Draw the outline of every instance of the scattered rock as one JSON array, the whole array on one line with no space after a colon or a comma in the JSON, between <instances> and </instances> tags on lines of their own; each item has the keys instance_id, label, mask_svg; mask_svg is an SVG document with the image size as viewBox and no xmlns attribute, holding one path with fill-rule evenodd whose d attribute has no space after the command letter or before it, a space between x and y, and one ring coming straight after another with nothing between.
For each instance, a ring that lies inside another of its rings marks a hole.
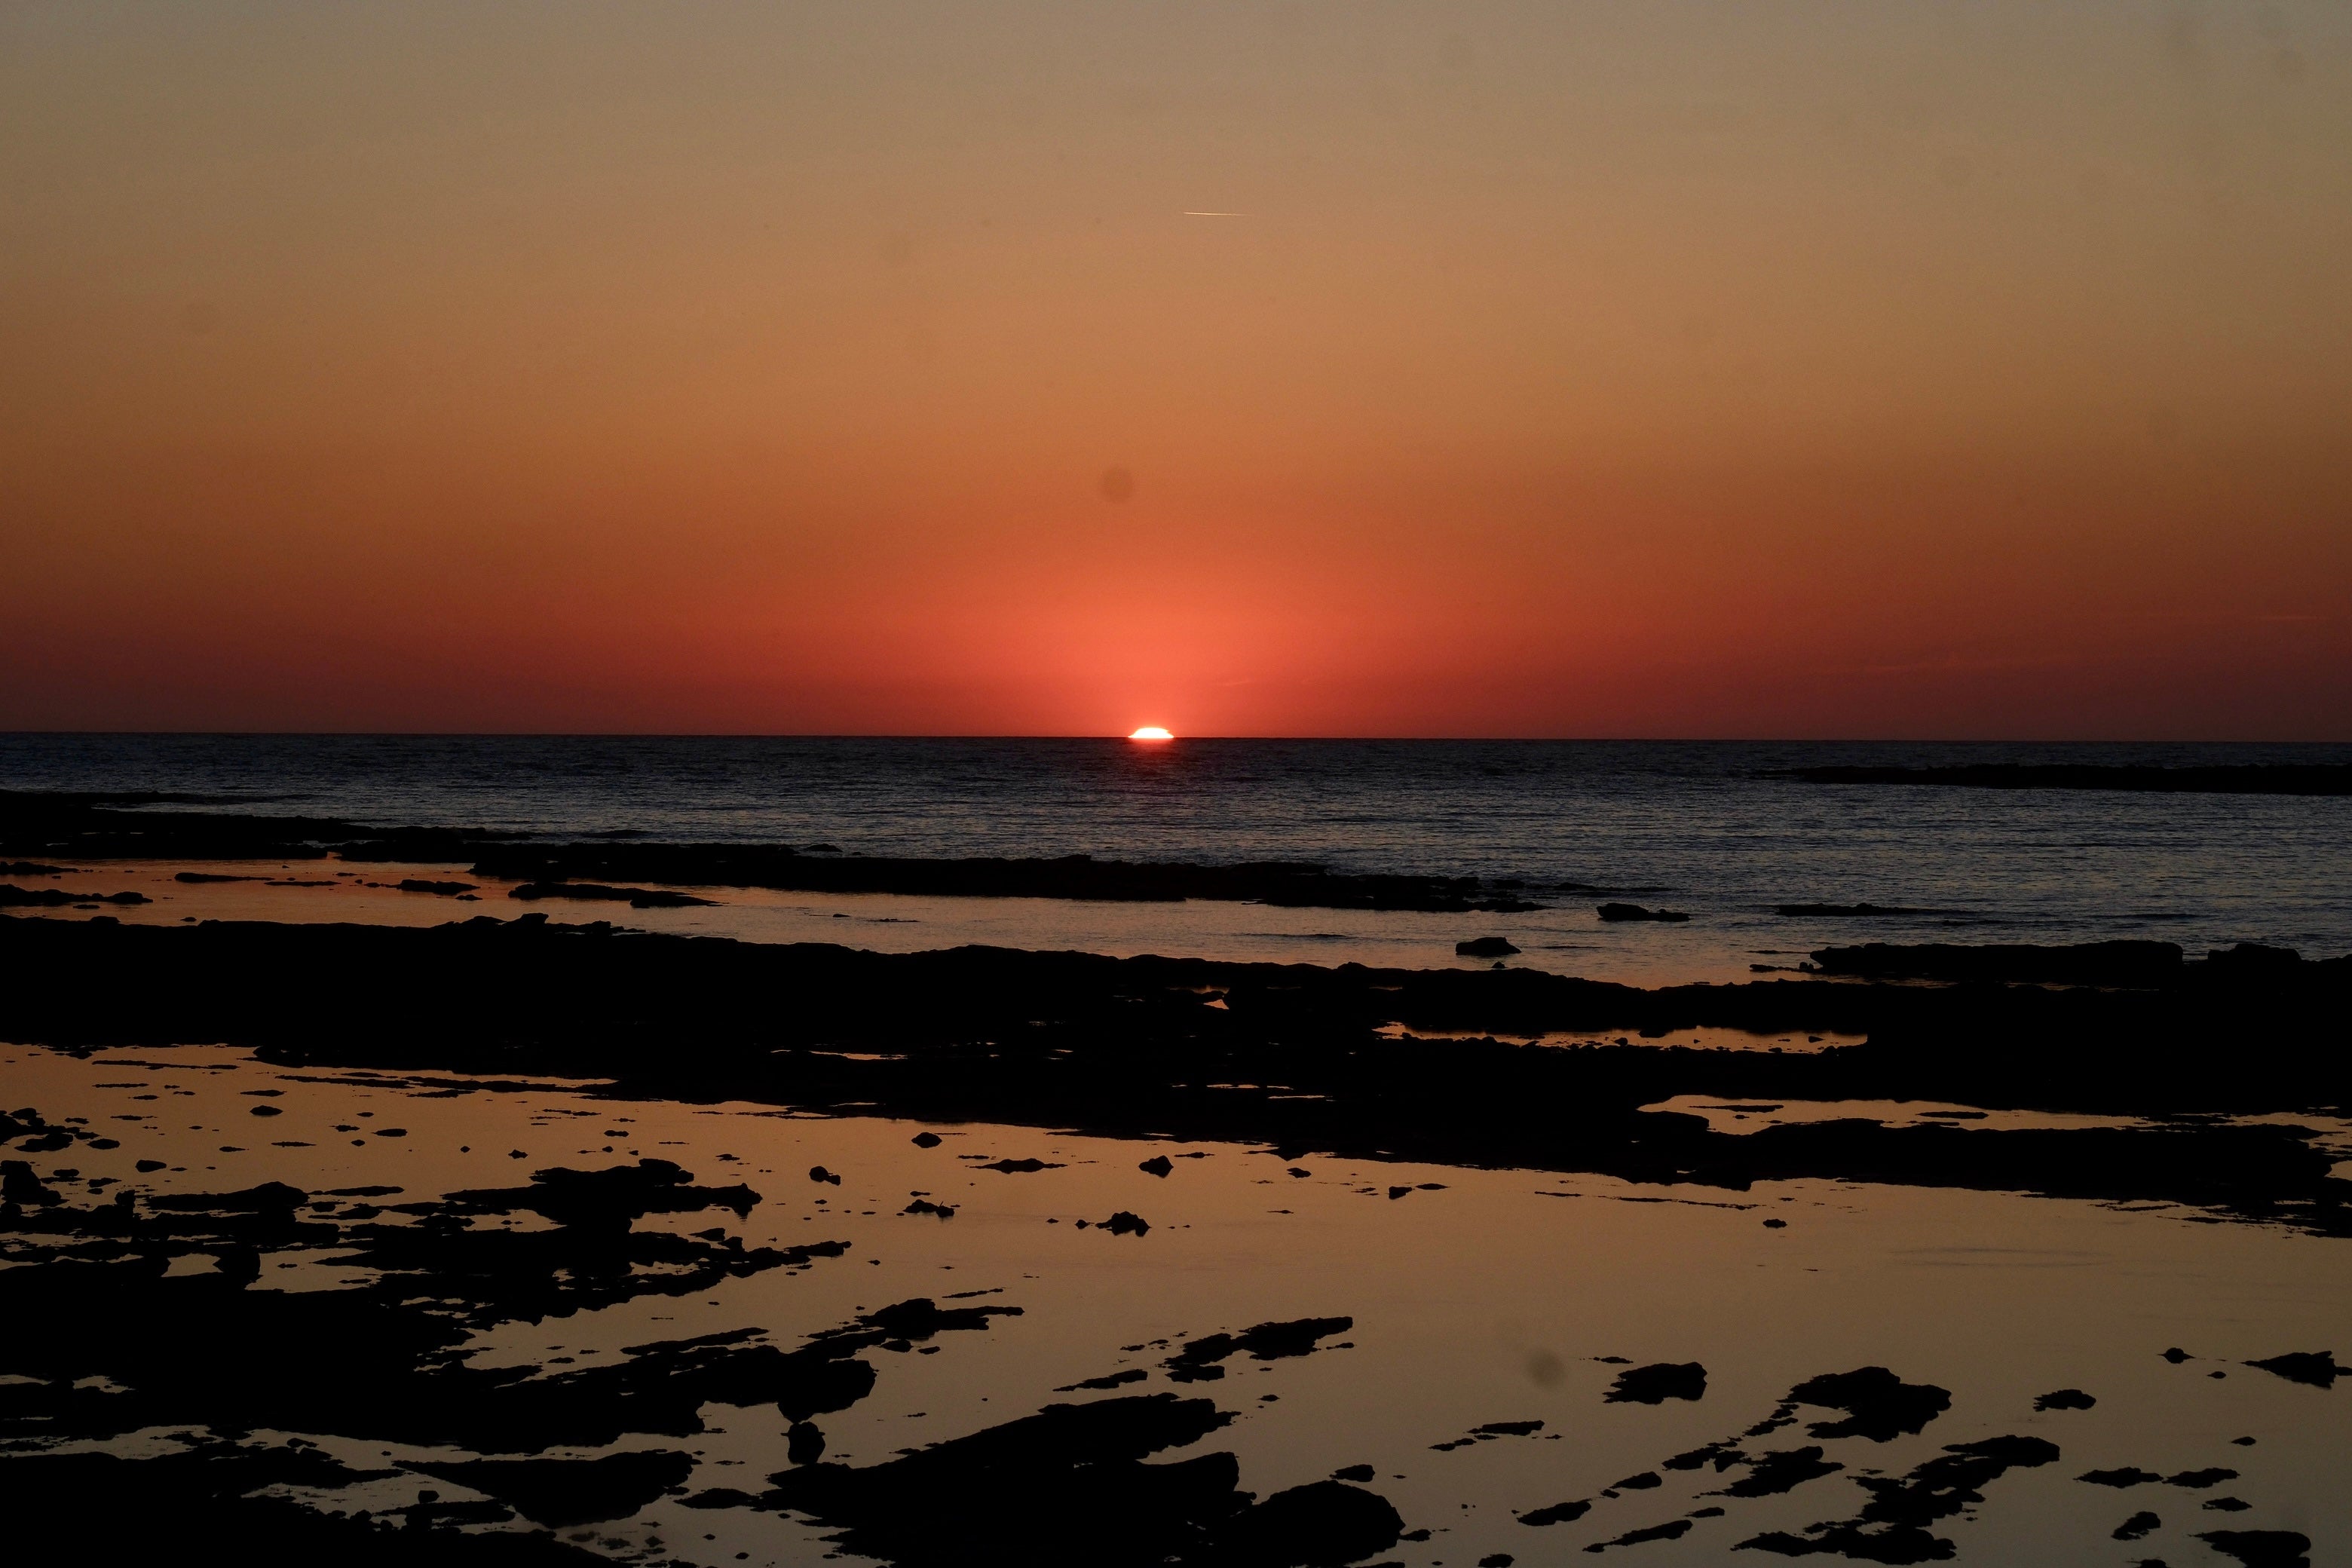
<instances>
[{"instance_id":1,"label":"scattered rock","mask_svg":"<svg viewBox=\"0 0 2352 1568\"><path fill-rule=\"evenodd\" d=\"M1589 1544L1583 1549L1589 1552L1599 1552L1612 1547L1631 1546L1656 1541L1675 1540L1689 1532L1694 1526L1688 1519L1679 1519L1658 1525L1629 1531L1607 1541Z\"/></svg>"},{"instance_id":2,"label":"scattered rock","mask_svg":"<svg viewBox=\"0 0 2352 1568\"><path fill-rule=\"evenodd\" d=\"M1694 1402L1705 1397L1707 1373L1702 1363L1657 1363L1633 1368L1619 1374L1603 1397L1606 1403L1634 1403L1655 1405L1670 1398Z\"/></svg>"},{"instance_id":3,"label":"scattered rock","mask_svg":"<svg viewBox=\"0 0 2352 1568\"><path fill-rule=\"evenodd\" d=\"M2309 1538L2298 1532L2273 1531L2215 1531L2200 1532L2196 1537L2224 1555L2236 1559L2245 1568L2308 1568Z\"/></svg>"},{"instance_id":4,"label":"scattered rock","mask_svg":"<svg viewBox=\"0 0 2352 1568\"><path fill-rule=\"evenodd\" d=\"M1789 1405L1829 1407L1848 1413L1844 1421L1815 1423L1807 1430L1816 1439L1860 1436L1883 1444L1898 1436L1916 1435L1950 1406L1950 1394L1947 1390L1932 1385L1905 1384L1886 1367L1870 1366L1844 1373L1822 1375L1797 1385L1786 1398Z\"/></svg>"},{"instance_id":5,"label":"scattered rock","mask_svg":"<svg viewBox=\"0 0 2352 1568\"><path fill-rule=\"evenodd\" d=\"M1074 1384L1057 1388L1055 1392L1070 1392L1097 1390L1108 1390L1147 1380L1149 1374L1141 1368L1129 1368L1114 1373L1083 1380ZM1363 1479L1370 1479L1369 1472Z\"/></svg>"},{"instance_id":6,"label":"scattered rock","mask_svg":"<svg viewBox=\"0 0 2352 1568\"><path fill-rule=\"evenodd\" d=\"M1688 921L1692 917L1686 912L1664 910L1654 910L1631 903L1612 901L1598 906L1596 913L1603 922L1649 921L1676 923Z\"/></svg>"},{"instance_id":7,"label":"scattered rock","mask_svg":"<svg viewBox=\"0 0 2352 1568\"><path fill-rule=\"evenodd\" d=\"M2207 1489L2223 1481L2239 1479L2239 1472L2226 1468L2214 1467L2192 1470L2185 1470L2165 1479L2165 1484L2188 1489Z\"/></svg>"},{"instance_id":8,"label":"scattered rock","mask_svg":"<svg viewBox=\"0 0 2352 1568\"><path fill-rule=\"evenodd\" d=\"M496 1497L535 1522L555 1528L620 1519L634 1515L668 1489L683 1484L696 1468L692 1456L679 1452L647 1450L618 1453L590 1459L528 1458L409 1462L406 1468Z\"/></svg>"},{"instance_id":9,"label":"scattered rock","mask_svg":"<svg viewBox=\"0 0 2352 1568\"><path fill-rule=\"evenodd\" d=\"M2352 1376L2352 1369L2336 1364L2330 1351L2315 1352L2294 1352L2244 1363L2293 1382L2324 1389L2330 1388L2336 1377Z\"/></svg>"},{"instance_id":10,"label":"scattered rock","mask_svg":"<svg viewBox=\"0 0 2352 1568\"><path fill-rule=\"evenodd\" d=\"M1221 1332L1188 1342L1165 1363L1171 1382L1210 1381L1224 1375L1222 1363L1239 1353L1261 1363L1306 1355L1322 1348L1320 1342L1352 1330L1352 1317L1331 1317L1264 1322L1235 1334Z\"/></svg>"},{"instance_id":11,"label":"scattered rock","mask_svg":"<svg viewBox=\"0 0 2352 1568\"><path fill-rule=\"evenodd\" d=\"M1807 1481L1841 1471L1846 1468L1841 1463L1825 1460L1821 1447L1807 1447L1795 1449L1770 1451L1756 1457L1748 1474L1722 1489L1719 1495L1745 1498L1780 1495Z\"/></svg>"},{"instance_id":12,"label":"scattered rock","mask_svg":"<svg viewBox=\"0 0 2352 1568\"><path fill-rule=\"evenodd\" d=\"M2132 1467L2095 1469L2075 1478L2080 1481L2121 1489L2161 1481L2164 1478L2157 1473Z\"/></svg>"},{"instance_id":13,"label":"scattered rock","mask_svg":"<svg viewBox=\"0 0 2352 1568\"><path fill-rule=\"evenodd\" d=\"M1391 1504L1376 1493L1334 1480L1323 1480L1279 1491L1212 1531L1212 1550L1234 1562L1271 1568L1347 1564L1398 1543L1403 1522Z\"/></svg>"}]
</instances>

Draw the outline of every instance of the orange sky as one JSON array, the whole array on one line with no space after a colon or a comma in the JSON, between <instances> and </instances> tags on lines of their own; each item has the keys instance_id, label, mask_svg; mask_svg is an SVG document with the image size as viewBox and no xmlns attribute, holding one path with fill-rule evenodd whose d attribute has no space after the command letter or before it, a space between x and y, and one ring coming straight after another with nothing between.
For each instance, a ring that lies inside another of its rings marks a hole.
<instances>
[{"instance_id":1,"label":"orange sky","mask_svg":"<svg viewBox=\"0 0 2352 1568\"><path fill-rule=\"evenodd\" d=\"M1057 4L53 6L0 11L0 726L1120 733L1149 721L1192 733L2352 737L2352 7L2074 4Z\"/></svg>"}]
</instances>

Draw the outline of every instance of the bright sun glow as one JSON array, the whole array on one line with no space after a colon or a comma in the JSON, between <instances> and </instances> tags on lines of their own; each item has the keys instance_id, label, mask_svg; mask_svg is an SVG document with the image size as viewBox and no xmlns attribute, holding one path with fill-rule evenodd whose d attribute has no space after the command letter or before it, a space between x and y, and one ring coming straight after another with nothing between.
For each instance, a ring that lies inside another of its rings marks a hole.
<instances>
[{"instance_id":1,"label":"bright sun glow","mask_svg":"<svg viewBox=\"0 0 2352 1568\"><path fill-rule=\"evenodd\" d=\"M1158 726L1143 726L1132 731L1128 739L1138 742L1166 742L1173 739L1171 732L1165 728Z\"/></svg>"}]
</instances>

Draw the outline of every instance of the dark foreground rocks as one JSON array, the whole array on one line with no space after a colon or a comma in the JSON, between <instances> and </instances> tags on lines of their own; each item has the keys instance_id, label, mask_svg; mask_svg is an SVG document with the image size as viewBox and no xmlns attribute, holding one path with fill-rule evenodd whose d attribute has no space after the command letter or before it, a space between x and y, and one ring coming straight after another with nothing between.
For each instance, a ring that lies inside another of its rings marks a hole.
<instances>
[{"instance_id":1,"label":"dark foreground rocks","mask_svg":"<svg viewBox=\"0 0 2352 1568\"><path fill-rule=\"evenodd\" d=\"M156 1194L125 1187L84 1207L45 1187L41 1202L0 1205L0 1495L11 1543L32 1562L176 1561L196 1541L250 1563L582 1565L612 1561L559 1538L573 1527L629 1519L666 1496L698 1508L794 1509L854 1550L900 1563L1179 1564L1286 1568L1349 1563L1394 1544L1402 1521L1377 1493L1333 1479L1255 1497L1229 1451L1155 1461L1232 1421L1212 1400L1163 1392L1045 1409L863 1468L826 1461L819 1418L858 1404L877 1383L868 1356L986 1329L1022 1308L903 1300L782 1348L751 1327L625 1348L612 1364L476 1367L469 1331L583 1312L648 1294L699 1294L728 1275L810 1267L846 1250L836 1241L788 1249L747 1247L722 1226L688 1231L646 1220L749 1212L762 1200L747 1187L703 1187L676 1165L646 1161L598 1170L543 1169L523 1185L380 1205L273 1184L236 1192ZM791 1465L761 1494L691 1484L704 1472L691 1447L716 1405L784 1432ZM1307 1354L1349 1324L1346 1318L1276 1322L1192 1342L1168 1363L1205 1378L1236 1354L1268 1360ZM342 1284L290 1291L258 1288L256 1258L282 1266L307 1254L334 1258ZM322 1444L405 1445L362 1468L333 1457ZM140 1435L123 1453L58 1450L57 1445L117 1442ZM548 1227L513 1228L525 1213Z\"/></svg>"},{"instance_id":2,"label":"dark foreground rocks","mask_svg":"<svg viewBox=\"0 0 2352 1568\"><path fill-rule=\"evenodd\" d=\"M2352 1053L2345 1049L2352 963L2194 961L2163 966L2163 983L2132 990L1973 982L1939 987L1807 979L1647 990L1512 970L1386 971L966 949L910 955L622 932L524 918L415 929L216 922L180 928L0 918L0 966L44 983L0 989L0 1037L68 1047L227 1040L275 1061L609 1078L616 1094L844 1108L1475 1164L1509 1164L1739 1187L1762 1179L1822 1176L2187 1203L2324 1231L2352 1230L2332 1157L2294 1125L2230 1125L2215 1113L2314 1110L2352 1103ZM2130 1115L2145 1123L2077 1130L1797 1121L1738 1136L1712 1131L1702 1117L1642 1110L1682 1093L1789 1100L1912 1100ZM1601 1044L1563 1048L1516 1045L1507 1037L1701 1026L1867 1035L1866 1045L1788 1054Z\"/></svg>"},{"instance_id":3,"label":"dark foreground rocks","mask_svg":"<svg viewBox=\"0 0 2352 1568\"><path fill-rule=\"evenodd\" d=\"M1258 1500L1238 1488L1238 1462L1226 1451L1156 1463L1151 1456L1194 1442L1229 1423L1232 1417L1207 1400L1160 1393L1048 1406L1035 1415L860 1468L820 1462L779 1472L758 1505L800 1511L837 1531L833 1539L851 1552L911 1566L1000 1562L1079 1565L1233 1564L1236 1568L1287 1568L1349 1563L1394 1545L1403 1526L1394 1509L1376 1493L1335 1479L1311 1483Z\"/></svg>"}]
</instances>

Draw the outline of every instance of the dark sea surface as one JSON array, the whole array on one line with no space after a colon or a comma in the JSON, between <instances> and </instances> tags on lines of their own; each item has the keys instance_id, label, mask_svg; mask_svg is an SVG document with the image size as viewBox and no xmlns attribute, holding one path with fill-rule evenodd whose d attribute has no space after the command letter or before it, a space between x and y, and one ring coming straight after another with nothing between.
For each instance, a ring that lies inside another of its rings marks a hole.
<instances>
[{"instance_id":1,"label":"dark sea surface","mask_svg":"<svg viewBox=\"0 0 2352 1568\"><path fill-rule=\"evenodd\" d=\"M1772 772L1821 765L2075 763L2162 765L2352 762L2352 746L1183 740L1156 748L1115 740L774 738L0 735L0 786L169 791L232 797L251 806L395 824L461 825L562 837L626 830L660 839L834 845L852 853L1095 857L1200 861L1304 858L1348 869L1524 877L1537 898L1589 924L1594 898L1619 897L1691 911L1691 930L1638 933L1689 973L1838 940L2072 942L2147 936L2200 949L2242 940L2287 944L2317 957L2352 952L2352 798L1810 784ZM1769 912L1778 902L1876 902L1932 911L1891 921L1784 921ZM1299 942L1364 934L1327 921L1260 932L1267 955L1300 959ZM1125 951L1210 939L1147 925L1105 940ZM1027 945L1024 923L999 919L952 936ZM1041 914L1035 942L1072 942L1067 910ZM1225 957L1255 950L1228 920L1210 946ZM1429 920L1389 921L1424 946ZM1571 948L1549 966L1579 968Z\"/></svg>"}]
</instances>

